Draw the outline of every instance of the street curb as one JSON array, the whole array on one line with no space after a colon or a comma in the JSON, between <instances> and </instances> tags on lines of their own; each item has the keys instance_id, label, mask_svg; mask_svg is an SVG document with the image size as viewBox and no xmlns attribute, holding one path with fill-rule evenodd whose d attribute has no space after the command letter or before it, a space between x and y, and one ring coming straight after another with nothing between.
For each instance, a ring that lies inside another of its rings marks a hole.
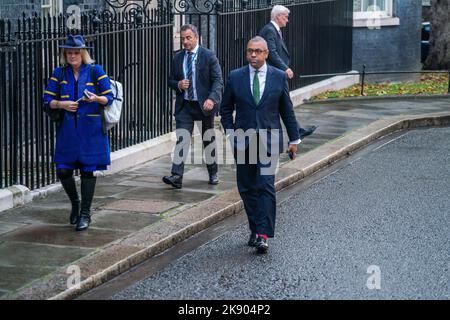
<instances>
[{"instance_id":1,"label":"street curb","mask_svg":"<svg viewBox=\"0 0 450 320\"><path fill-rule=\"evenodd\" d=\"M305 105L322 104L340 102L368 101L391 100L416 100L439 99L450 99L450 94L438 94L436 95L397 95L375 96L362 96L342 98L338 98L318 100L308 101L310 100L305 100L304 103Z\"/></svg>"},{"instance_id":2,"label":"street curb","mask_svg":"<svg viewBox=\"0 0 450 320\"><path fill-rule=\"evenodd\" d=\"M305 103L310 98L319 94L329 91L337 91L351 86L358 83L360 78L359 74L354 73L358 71L351 71L346 75L337 76L324 80L320 81L304 87L295 90L290 92L290 96L294 106L298 106Z\"/></svg>"},{"instance_id":3,"label":"street curb","mask_svg":"<svg viewBox=\"0 0 450 320\"><path fill-rule=\"evenodd\" d=\"M0 189L0 212L6 210L10 209L17 206L22 205L30 201L30 190L26 187L22 185L14 185L7 188Z\"/></svg>"},{"instance_id":4,"label":"street curb","mask_svg":"<svg viewBox=\"0 0 450 320\"><path fill-rule=\"evenodd\" d=\"M158 222L131 235L115 242L102 249L98 256L105 252L103 258L108 261L114 260L113 254L117 254L117 249L126 249L134 252L117 259L115 263L90 275L87 275L78 288L63 289L68 277L63 268L51 278L36 282L30 287L25 289L13 298L18 299L49 299L53 300L72 299L106 282L146 260L199 232L226 218L239 213L244 208L236 187L183 212L174 216ZM395 132L409 129L450 125L450 111L430 114L411 116L396 116L378 120L362 128L357 129L331 142L321 146L290 162L280 168L275 186L277 191L285 188L345 157L360 148L377 139ZM91 266L95 263L95 254L74 262Z\"/></svg>"}]
</instances>

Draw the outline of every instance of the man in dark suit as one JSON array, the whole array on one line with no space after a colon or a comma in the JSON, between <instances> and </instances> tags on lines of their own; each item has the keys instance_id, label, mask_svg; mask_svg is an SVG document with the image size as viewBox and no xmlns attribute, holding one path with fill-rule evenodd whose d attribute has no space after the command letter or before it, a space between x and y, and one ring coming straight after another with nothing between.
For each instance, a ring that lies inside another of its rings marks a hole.
<instances>
[{"instance_id":1,"label":"man in dark suit","mask_svg":"<svg viewBox=\"0 0 450 320\"><path fill-rule=\"evenodd\" d=\"M275 5L271 12L271 21L262 28L259 35L265 39L268 45L269 51L268 63L273 66L286 72L289 79L294 78L294 71L289 67L290 61L290 57L288 49L282 35L281 28L285 27L288 23L290 10L282 5ZM304 129L299 126L300 134L301 139L311 134L316 130L316 126Z\"/></svg>"},{"instance_id":2,"label":"man in dark suit","mask_svg":"<svg viewBox=\"0 0 450 320\"><path fill-rule=\"evenodd\" d=\"M172 63L169 81L169 86L176 91L175 113L177 140L171 172L171 176L164 176L162 181L176 188L181 188L185 162L195 121L201 121L202 138L205 136L205 132L214 128L214 116L218 113L223 85L222 72L217 58L212 51L199 45L199 37L197 28L193 25L188 24L181 27L181 38L184 49L175 55ZM219 181L217 173L218 169L215 151L215 134L210 139L204 140L203 145L205 149L212 142L211 154L205 154L210 184L217 185Z\"/></svg>"},{"instance_id":3,"label":"man in dark suit","mask_svg":"<svg viewBox=\"0 0 450 320\"><path fill-rule=\"evenodd\" d=\"M258 253L265 253L268 249L267 239L274 236L276 209L275 173L278 162L279 155L283 150L283 137L280 116L286 128L289 139L289 145L288 150L292 159L296 157L297 145L300 141L298 127L289 93L287 77L284 72L267 64L268 50L267 43L263 38L258 36L250 40L247 45L246 56L249 64L239 69L233 70L230 74L223 97L220 111L222 124L233 147L236 164L238 190L243 201L248 218L251 233L248 245L256 247ZM235 119L232 118L235 111Z\"/></svg>"}]
</instances>

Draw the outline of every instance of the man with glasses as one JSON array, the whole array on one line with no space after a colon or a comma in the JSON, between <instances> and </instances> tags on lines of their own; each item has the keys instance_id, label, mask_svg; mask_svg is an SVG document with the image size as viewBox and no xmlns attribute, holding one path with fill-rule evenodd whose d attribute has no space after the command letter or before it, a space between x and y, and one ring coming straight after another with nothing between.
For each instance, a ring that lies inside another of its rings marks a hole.
<instances>
[{"instance_id":1,"label":"man with glasses","mask_svg":"<svg viewBox=\"0 0 450 320\"><path fill-rule=\"evenodd\" d=\"M271 21L262 28L259 35L265 39L268 45L269 50L269 54L267 62L271 65L285 72L290 80L294 77L294 71L289 67L290 61L290 55L282 34L281 29L287 26L289 19L290 10L282 5L275 5L271 12ZM316 126L304 129L299 126L300 134L301 139L311 134L316 130Z\"/></svg>"},{"instance_id":2,"label":"man with glasses","mask_svg":"<svg viewBox=\"0 0 450 320\"><path fill-rule=\"evenodd\" d=\"M289 93L286 73L267 64L268 50L266 41L262 37L256 36L247 43L246 57L249 64L230 73L220 108L221 120L224 129L232 144L236 165L237 186L247 214L251 233L248 245L256 248L258 253L266 253L268 249L268 238L274 237L276 210L275 172L278 164L279 154L284 150L282 129L280 121L280 116L286 128L289 139L288 150L294 160L300 140L298 127ZM245 139L239 139L242 132Z\"/></svg>"}]
</instances>

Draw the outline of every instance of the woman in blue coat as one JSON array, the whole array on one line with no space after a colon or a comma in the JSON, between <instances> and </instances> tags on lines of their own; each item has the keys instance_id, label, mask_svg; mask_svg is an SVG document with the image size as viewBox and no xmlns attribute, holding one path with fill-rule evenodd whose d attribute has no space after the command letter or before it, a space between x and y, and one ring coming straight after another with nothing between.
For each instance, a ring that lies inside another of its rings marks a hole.
<instances>
[{"instance_id":1,"label":"woman in blue coat","mask_svg":"<svg viewBox=\"0 0 450 320\"><path fill-rule=\"evenodd\" d=\"M72 204L70 223L76 225L76 230L81 231L87 229L91 221L90 209L95 190L96 178L93 174L95 170L105 170L110 163L110 151L108 137L103 128L102 115L102 108L111 104L113 97L109 79L100 65L93 65L82 35L69 35L64 45L61 45L60 60L62 66L54 70L44 94L44 103L47 108L63 110L62 115L62 120L59 124L56 133L56 142L54 160L57 170L57 175ZM79 169L81 173L81 203L78 194L73 176L74 169Z\"/></svg>"}]
</instances>

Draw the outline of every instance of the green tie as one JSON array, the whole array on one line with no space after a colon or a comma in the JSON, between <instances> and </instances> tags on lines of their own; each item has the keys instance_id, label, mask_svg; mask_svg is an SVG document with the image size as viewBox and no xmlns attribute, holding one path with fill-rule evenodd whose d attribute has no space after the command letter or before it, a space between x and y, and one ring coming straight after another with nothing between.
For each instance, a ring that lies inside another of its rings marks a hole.
<instances>
[{"instance_id":1,"label":"green tie","mask_svg":"<svg viewBox=\"0 0 450 320\"><path fill-rule=\"evenodd\" d=\"M255 73L253 81L253 97L256 104L257 105L259 104L260 100L260 87L258 74L259 70L255 70Z\"/></svg>"}]
</instances>

